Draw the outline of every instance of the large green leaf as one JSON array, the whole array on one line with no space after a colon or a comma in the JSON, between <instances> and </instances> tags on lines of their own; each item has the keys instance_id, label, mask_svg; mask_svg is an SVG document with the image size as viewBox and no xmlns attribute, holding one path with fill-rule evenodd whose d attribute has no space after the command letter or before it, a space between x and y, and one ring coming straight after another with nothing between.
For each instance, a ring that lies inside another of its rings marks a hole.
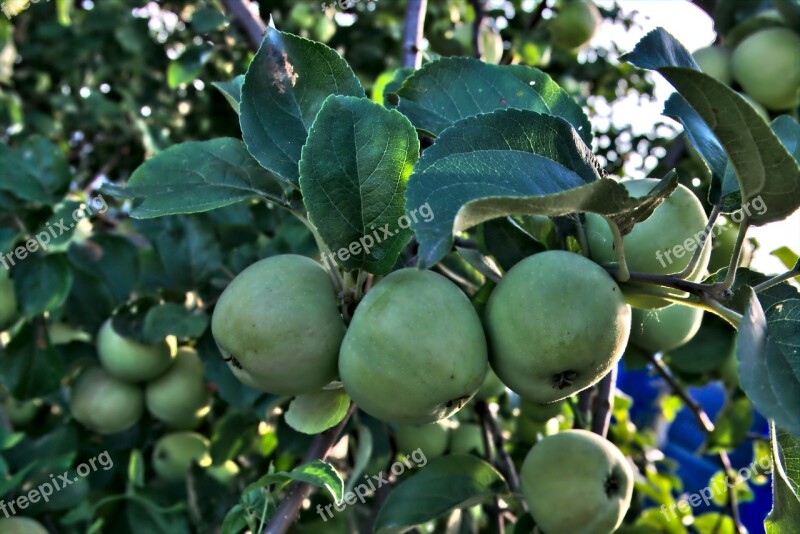
<instances>
[{"instance_id":1,"label":"large green leaf","mask_svg":"<svg viewBox=\"0 0 800 534\"><path fill-rule=\"evenodd\" d=\"M54 254L45 256L31 256L18 263L13 276L15 292L18 296L20 309L29 317L33 317L42 313L55 310L62 306L66 300L72 286L72 274L64 254Z\"/></svg>"},{"instance_id":2,"label":"large green leaf","mask_svg":"<svg viewBox=\"0 0 800 534\"><path fill-rule=\"evenodd\" d=\"M177 214L198 213L233 204L259 195L280 202L283 196L282 188L274 176L260 167L247 151L241 141L230 138L221 138L208 141L182 143L159 153L139 167L132 176L122 194L118 189L107 189L113 194L120 194L142 200L131 212L132 217L145 219Z\"/></svg>"},{"instance_id":3,"label":"large green leaf","mask_svg":"<svg viewBox=\"0 0 800 534\"><path fill-rule=\"evenodd\" d=\"M800 523L800 441L777 427L773 422L770 426L771 440L771 449L773 464L772 474L773 502L773 509L765 520L764 525L766 534L783 534L789 532L793 532Z\"/></svg>"},{"instance_id":4,"label":"large green leaf","mask_svg":"<svg viewBox=\"0 0 800 534\"><path fill-rule=\"evenodd\" d=\"M647 197L633 200L622 185L612 179L601 179L589 150L568 122L558 117L521 110L500 110L461 121L445 131L432 147L426 151L409 180L406 205L410 207L428 205L434 216L427 220L418 220L412 223L420 245L419 254L420 268L431 267L448 253L453 241L453 236L484 221L511 215L523 214L557 216L589 211L605 215L615 220L623 232L629 232L635 223L647 217L677 187L675 178L666 180Z\"/></svg>"},{"instance_id":5,"label":"large green leaf","mask_svg":"<svg viewBox=\"0 0 800 534\"><path fill-rule=\"evenodd\" d=\"M787 356L770 331L765 314L758 299L752 289L744 289L745 293L749 292L748 305L740 326L737 351L741 386L759 412L795 436L800 436L800 413L797 408L800 397L800 382L794 371L800 363L796 357ZM769 309L786 306L794 300L775 304ZM798 320L790 315L786 320ZM780 321L780 318L773 318L773 322ZM800 338L795 337L796 345Z\"/></svg>"},{"instance_id":6,"label":"large green leaf","mask_svg":"<svg viewBox=\"0 0 800 534\"><path fill-rule=\"evenodd\" d=\"M415 127L437 136L445 129L460 119L505 108L524 109L546 113L550 111L542 96L526 82L520 79L511 71L503 67L486 64L471 58L453 57L429 63L405 80L397 94L400 98L398 109L409 118Z\"/></svg>"},{"instance_id":7,"label":"large green leaf","mask_svg":"<svg viewBox=\"0 0 800 534\"><path fill-rule=\"evenodd\" d=\"M34 136L20 145L17 149L13 149L6 145L0 143L0 168L3 174L0 183L0 190L4 190L23 200L45 204L52 204L62 200L63 195L69 187L71 174L62 150L43 137Z\"/></svg>"},{"instance_id":8,"label":"large green leaf","mask_svg":"<svg viewBox=\"0 0 800 534\"><path fill-rule=\"evenodd\" d=\"M344 495L344 482L334 467L328 463L321 460L315 460L298 467L289 472L271 473L263 476L245 489L245 493L250 490L275 484L282 485L291 481L304 482L320 488L327 489L337 503L342 502Z\"/></svg>"},{"instance_id":9,"label":"large green leaf","mask_svg":"<svg viewBox=\"0 0 800 534\"><path fill-rule=\"evenodd\" d=\"M344 59L335 51L322 44L276 30L270 27L245 76L240 103L240 125L247 148L260 164L290 184L297 185L299 179L298 162L310 128L325 99L332 94L365 97L362 86Z\"/></svg>"},{"instance_id":10,"label":"large green leaf","mask_svg":"<svg viewBox=\"0 0 800 534\"><path fill-rule=\"evenodd\" d=\"M743 205L747 205L759 196L768 208L762 213L751 213L750 222L759 225L784 219L800 207L800 168L770 127L744 98L724 84L701 72L687 50L661 27L645 35L632 52L621 58L639 67L658 71L675 87L713 132L729 157L739 183Z\"/></svg>"},{"instance_id":11,"label":"large green leaf","mask_svg":"<svg viewBox=\"0 0 800 534\"><path fill-rule=\"evenodd\" d=\"M63 359L57 350L47 345L45 326L42 320L35 323L27 323L12 339L6 348L3 357L3 371L0 375L0 380L17 400L25 400L48 395L58 389L61 380L65 372Z\"/></svg>"},{"instance_id":12,"label":"large green leaf","mask_svg":"<svg viewBox=\"0 0 800 534\"><path fill-rule=\"evenodd\" d=\"M409 175L419 156L419 143L415 129L403 115L393 110L388 110L364 98L334 96L326 100L313 125L300 162L300 182L304 201L311 220L339 263L347 270L361 269L380 274L388 272L412 236L408 224L400 220L405 214L404 195Z\"/></svg>"},{"instance_id":13,"label":"large green leaf","mask_svg":"<svg viewBox=\"0 0 800 534\"><path fill-rule=\"evenodd\" d=\"M479 504L485 499L493 495L506 494L509 490L501 474L485 461L470 455L449 455L432 461L419 472L396 487L389 495L381 509L375 524L375 531L401 531L440 517L457 508L466 508Z\"/></svg>"}]
</instances>

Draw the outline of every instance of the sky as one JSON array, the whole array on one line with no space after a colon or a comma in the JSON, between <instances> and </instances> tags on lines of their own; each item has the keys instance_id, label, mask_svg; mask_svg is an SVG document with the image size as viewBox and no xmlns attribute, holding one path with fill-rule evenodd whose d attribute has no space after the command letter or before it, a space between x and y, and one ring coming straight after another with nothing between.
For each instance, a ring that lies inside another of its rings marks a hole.
<instances>
[{"instance_id":1,"label":"sky","mask_svg":"<svg viewBox=\"0 0 800 534\"><path fill-rule=\"evenodd\" d=\"M617 0L624 11L639 11L638 23L643 27L627 31L620 25L615 25L607 21L594 38L591 45L606 46L615 41L622 51L630 51L642 36L660 25L674 36L691 52L713 43L715 36L712 19L703 11L686 0ZM749 230L748 236L756 239L760 245L752 264L755 269L768 273L778 273L786 270L782 263L770 255L771 251L781 246L787 246L800 254L800 210L789 219ZM657 120L672 122L661 115L664 102L674 90L668 82L656 74L656 102L644 105L636 99L630 99L614 107L614 121L631 123L637 129L649 130ZM613 0L596 0L597 4L606 7L613 5ZM673 123L679 131L679 123Z\"/></svg>"}]
</instances>

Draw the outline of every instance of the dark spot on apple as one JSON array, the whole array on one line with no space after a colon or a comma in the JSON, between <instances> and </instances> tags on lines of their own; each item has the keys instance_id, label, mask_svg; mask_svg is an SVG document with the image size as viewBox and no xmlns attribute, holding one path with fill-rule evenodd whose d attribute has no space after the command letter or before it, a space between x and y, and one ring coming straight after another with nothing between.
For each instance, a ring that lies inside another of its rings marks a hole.
<instances>
[{"instance_id":1,"label":"dark spot on apple","mask_svg":"<svg viewBox=\"0 0 800 534\"><path fill-rule=\"evenodd\" d=\"M614 474L610 474L607 478L604 484L604 489L606 494L609 498L620 490L620 486L619 481Z\"/></svg>"},{"instance_id":2,"label":"dark spot on apple","mask_svg":"<svg viewBox=\"0 0 800 534\"><path fill-rule=\"evenodd\" d=\"M449 400L445 404L446 409L452 409L454 406L457 409L461 409L466 402L471 398L468 394L467 396L463 396L458 398Z\"/></svg>"},{"instance_id":3,"label":"dark spot on apple","mask_svg":"<svg viewBox=\"0 0 800 534\"><path fill-rule=\"evenodd\" d=\"M561 373L557 374L553 376L553 387L557 389L564 389L572 385L577 377L578 373L572 370L568 370Z\"/></svg>"}]
</instances>

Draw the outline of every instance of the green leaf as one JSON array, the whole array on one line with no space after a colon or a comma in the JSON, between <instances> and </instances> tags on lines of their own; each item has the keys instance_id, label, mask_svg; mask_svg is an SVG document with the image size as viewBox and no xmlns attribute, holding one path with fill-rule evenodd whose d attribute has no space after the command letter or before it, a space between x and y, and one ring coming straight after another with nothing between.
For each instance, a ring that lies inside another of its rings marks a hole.
<instances>
[{"instance_id":1,"label":"green leaf","mask_svg":"<svg viewBox=\"0 0 800 534\"><path fill-rule=\"evenodd\" d=\"M315 460L298 467L289 472L284 472L269 474L262 477L257 481L246 488L244 493L256 488L268 486L274 484L283 484L289 481L297 481L307 483L319 488L326 489L331 495L337 503L342 502L344 484L342 478L333 466L328 463L321 460Z\"/></svg>"},{"instance_id":2,"label":"green leaf","mask_svg":"<svg viewBox=\"0 0 800 534\"><path fill-rule=\"evenodd\" d=\"M721 413L714 422L714 430L708 438L707 453L716 453L722 450L731 451L740 445L746 438L754 419L752 403L745 396L731 400L726 404Z\"/></svg>"},{"instance_id":3,"label":"green leaf","mask_svg":"<svg viewBox=\"0 0 800 534\"><path fill-rule=\"evenodd\" d=\"M772 474L773 502L773 509L764 521L765 534L782 534L793 531L800 523L800 494L797 489L800 484L800 443L798 439L777 428L775 422L771 422L770 426L771 442L771 449L773 464Z\"/></svg>"},{"instance_id":4,"label":"green leaf","mask_svg":"<svg viewBox=\"0 0 800 534\"><path fill-rule=\"evenodd\" d=\"M141 488L145 487L145 461L142 452L138 449L131 449L128 465L128 484L129 488Z\"/></svg>"},{"instance_id":5,"label":"green leaf","mask_svg":"<svg viewBox=\"0 0 800 534\"><path fill-rule=\"evenodd\" d=\"M346 417L350 404L350 399L343 388L324 390L315 393L300 395L293 399L285 415L285 419L288 425L299 432L307 434L317 434L337 425Z\"/></svg>"},{"instance_id":6,"label":"green leaf","mask_svg":"<svg viewBox=\"0 0 800 534\"><path fill-rule=\"evenodd\" d=\"M677 186L676 177L664 181L647 197L633 200L622 185L611 179L600 179L593 156L572 127L564 119L522 110L500 110L461 121L444 132L434 145L426 151L409 180L406 203L408 207L427 205L435 217L411 223L420 242L419 258L420 268L428 268L445 256L451 247L454 235L485 221L506 216L523 214L557 216L589 211L608 216L617 222L624 234L637 222L647 217Z\"/></svg>"},{"instance_id":7,"label":"green leaf","mask_svg":"<svg viewBox=\"0 0 800 534\"><path fill-rule=\"evenodd\" d=\"M486 64L472 58L454 57L428 63L408 78L397 92L400 100L398 109L409 118L415 127L436 136L458 120L505 108L514 108L548 113L549 109L541 95L526 82L517 77L515 73L503 67Z\"/></svg>"},{"instance_id":8,"label":"green leaf","mask_svg":"<svg viewBox=\"0 0 800 534\"><path fill-rule=\"evenodd\" d=\"M209 323L209 317L204 313L198 313L192 312L182 305L174 303L165 303L150 309L147 313L144 325L144 342L154 344L160 342L170 335L174 335L179 339L196 339L202 336Z\"/></svg>"},{"instance_id":9,"label":"green leaf","mask_svg":"<svg viewBox=\"0 0 800 534\"><path fill-rule=\"evenodd\" d=\"M72 286L72 275L65 254L54 254L45 256L31 256L20 262L15 269L13 277L15 292L18 297L20 309L29 317L33 317L42 313L55 310L62 306L66 300Z\"/></svg>"},{"instance_id":10,"label":"green leaf","mask_svg":"<svg viewBox=\"0 0 800 534\"><path fill-rule=\"evenodd\" d=\"M411 237L409 226L400 220L405 214L404 197L408 177L419 156L419 143L415 129L403 115L393 110L388 110L364 98L334 96L326 100L312 127L300 161L300 186L309 216L339 264L347 270L362 269L379 275L389 272Z\"/></svg>"},{"instance_id":11,"label":"green leaf","mask_svg":"<svg viewBox=\"0 0 800 534\"><path fill-rule=\"evenodd\" d=\"M706 314L699 330L695 336L686 344L670 351L665 355L665 359L668 363L670 368L680 373L699 375L710 372L720 367L732 353L733 349L732 329L726 322L710 314Z\"/></svg>"},{"instance_id":12,"label":"green leaf","mask_svg":"<svg viewBox=\"0 0 800 534\"><path fill-rule=\"evenodd\" d=\"M672 84L709 127L725 150L738 179L743 207L759 196L768 208L762 213L753 213L749 222L759 225L784 219L800 207L800 167L769 126L743 97L725 85L700 71L688 51L662 28L657 28L645 36L630 53L621 58L641 68L657 70Z\"/></svg>"},{"instance_id":13,"label":"green leaf","mask_svg":"<svg viewBox=\"0 0 800 534\"><path fill-rule=\"evenodd\" d=\"M800 414L797 410L797 400L800 396L800 382L794 371L800 363L797 359L789 360L768 330L767 319L759 301L752 289L746 288L744 292L749 295L747 308L740 326L737 351L741 386L757 410L767 418L775 420L776 424L796 436L800 436ZM776 303L774 307L783 306L787 303Z\"/></svg>"},{"instance_id":14,"label":"green leaf","mask_svg":"<svg viewBox=\"0 0 800 534\"><path fill-rule=\"evenodd\" d=\"M378 515L375 525L376 532L406 529L438 518L457 508L466 508L479 504L490 496L507 494L509 490L501 474L487 462L471 455L449 455L432 461L419 472L401 483L389 494Z\"/></svg>"},{"instance_id":15,"label":"green leaf","mask_svg":"<svg viewBox=\"0 0 800 534\"><path fill-rule=\"evenodd\" d=\"M181 56L171 61L168 67L167 76L168 84L170 88L175 89L183 85L194 81L200 73L203 67L210 57L211 50L205 43L204 45L192 46L186 49Z\"/></svg>"},{"instance_id":16,"label":"green leaf","mask_svg":"<svg viewBox=\"0 0 800 534\"><path fill-rule=\"evenodd\" d=\"M0 375L0 380L8 389L14 398L20 401L45 396L57 390L65 373L63 360L59 352L51 347L47 346L45 327L40 320L36 324L28 323L10 340L3 357L3 371Z\"/></svg>"},{"instance_id":17,"label":"green leaf","mask_svg":"<svg viewBox=\"0 0 800 534\"><path fill-rule=\"evenodd\" d=\"M53 204L61 200L68 188L71 180L71 174L63 153L59 147L42 137L34 136L24 142L17 149L13 149L6 145L0 143L0 166L3 170L3 178L0 182L0 191L7 191L22 200L44 204Z\"/></svg>"},{"instance_id":18,"label":"green leaf","mask_svg":"<svg viewBox=\"0 0 800 534\"><path fill-rule=\"evenodd\" d=\"M73 244L68 251L68 256L72 264L88 274L95 276L100 280L101 285L108 289L117 305L128 300L139 279L139 261L137 247L124 236L113 234L97 234L80 244Z\"/></svg>"},{"instance_id":19,"label":"green leaf","mask_svg":"<svg viewBox=\"0 0 800 534\"><path fill-rule=\"evenodd\" d=\"M218 10L210 7L198 9L192 16L191 23L193 29L198 33L208 33L223 26L226 22L226 18L224 14Z\"/></svg>"},{"instance_id":20,"label":"green leaf","mask_svg":"<svg viewBox=\"0 0 800 534\"><path fill-rule=\"evenodd\" d=\"M168 215L198 213L230 205L259 195L282 204L283 193L279 184L271 174L260 167L248 153L241 141L230 138L220 138L208 141L182 143L159 153L139 167L128 182L127 190L129 194L142 200L131 212L132 217L145 219Z\"/></svg>"},{"instance_id":21,"label":"green leaf","mask_svg":"<svg viewBox=\"0 0 800 534\"><path fill-rule=\"evenodd\" d=\"M240 75L227 82L212 82L213 86L220 91L238 115L240 112L240 105L242 89L242 86L244 82L244 75Z\"/></svg>"},{"instance_id":22,"label":"green leaf","mask_svg":"<svg viewBox=\"0 0 800 534\"><path fill-rule=\"evenodd\" d=\"M250 152L260 164L290 184L299 185L298 162L310 128L325 99L332 94L364 97L365 93L359 81L345 60L335 51L322 44L279 31L268 26L266 35L245 76L240 107L240 124L245 144Z\"/></svg>"},{"instance_id":23,"label":"green leaf","mask_svg":"<svg viewBox=\"0 0 800 534\"><path fill-rule=\"evenodd\" d=\"M772 251L770 254L778 259L789 269L796 269L800 270L800 255L799 255L788 247L782 246Z\"/></svg>"}]
</instances>

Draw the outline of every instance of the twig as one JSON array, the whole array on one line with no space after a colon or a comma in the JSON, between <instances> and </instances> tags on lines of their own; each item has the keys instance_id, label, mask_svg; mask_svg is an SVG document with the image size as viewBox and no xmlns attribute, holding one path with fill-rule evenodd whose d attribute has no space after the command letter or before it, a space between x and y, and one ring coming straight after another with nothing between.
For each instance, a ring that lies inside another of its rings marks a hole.
<instances>
[{"instance_id":1,"label":"twig","mask_svg":"<svg viewBox=\"0 0 800 534\"><path fill-rule=\"evenodd\" d=\"M719 294L722 298L726 297L734 283L737 270L742 249L747 232L749 228L749 218L746 214L740 224L736 242L725 279L720 283L712 285L713 295Z\"/></svg>"},{"instance_id":2,"label":"twig","mask_svg":"<svg viewBox=\"0 0 800 534\"><path fill-rule=\"evenodd\" d=\"M488 405L485 401L480 401L476 403L475 409L482 421L484 421L492 436L500 468L506 478L512 493L518 494L520 490L520 484L518 476L512 460L505 449L505 444L502 432L497 422Z\"/></svg>"},{"instance_id":3,"label":"twig","mask_svg":"<svg viewBox=\"0 0 800 534\"><path fill-rule=\"evenodd\" d=\"M310 494L313 488L307 483L295 482L290 485L284 498L271 521L262 532L262 534L282 534L287 532L297 517L304 501ZM349 409L343 420L335 427L316 436L303 459L304 464L318 459L324 460L338 441L341 433L349 420L356 407L352 402Z\"/></svg>"},{"instance_id":4,"label":"twig","mask_svg":"<svg viewBox=\"0 0 800 534\"><path fill-rule=\"evenodd\" d=\"M617 367L615 364L608 374L599 382L596 395L593 400L591 430L595 433L605 438L607 436L609 428L617 379Z\"/></svg>"},{"instance_id":5,"label":"twig","mask_svg":"<svg viewBox=\"0 0 800 534\"><path fill-rule=\"evenodd\" d=\"M721 212L721 206L715 204L709 216L708 222L704 231L701 239L689 263L685 269L674 276L681 278L687 278L694 272L698 265L703 254L705 247L709 242L708 238L711 234L715 223Z\"/></svg>"},{"instance_id":6,"label":"twig","mask_svg":"<svg viewBox=\"0 0 800 534\"><path fill-rule=\"evenodd\" d=\"M618 267L617 276L618 281L623 282L630 280L631 276L627 266L624 250L624 243L623 236L618 226L615 221L609 218L605 218L612 234L614 243L614 251Z\"/></svg>"},{"instance_id":7,"label":"twig","mask_svg":"<svg viewBox=\"0 0 800 534\"><path fill-rule=\"evenodd\" d=\"M491 430L487 421L486 418L481 417L482 439L484 450L484 456L487 462L494 465L492 456L491 437ZM487 506L489 510L489 514L496 523L496 530L498 534L504 534L504 519L501 513L497 496L493 496L490 502Z\"/></svg>"},{"instance_id":8,"label":"twig","mask_svg":"<svg viewBox=\"0 0 800 534\"><path fill-rule=\"evenodd\" d=\"M737 498L735 492L735 483L734 487L727 486L727 506L729 509L731 514L731 518L734 524L735 531L740 534L746 532L742 526L737 503ZM718 454L721 463L725 471L726 477L730 478L733 477L733 481L735 482L737 475L731 464L730 459L726 451L720 450Z\"/></svg>"},{"instance_id":9,"label":"twig","mask_svg":"<svg viewBox=\"0 0 800 534\"><path fill-rule=\"evenodd\" d=\"M755 293L758 293L770 288L781 283L789 280L796 277L800 276L800 268L795 268L787 272L769 279L757 285L752 288Z\"/></svg>"},{"instance_id":10,"label":"twig","mask_svg":"<svg viewBox=\"0 0 800 534\"><path fill-rule=\"evenodd\" d=\"M427 0L408 0L407 8L405 18L405 25L403 41L403 66L417 68L421 67L421 57L420 45L422 41L425 17L427 6Z\"/></svg>"},{"instance_id":11,"label":"twig","mask_svg":"<svg viewBox=\"0 0 800 534\"><path fill-rule=\"evenodd\" d=\"M246 36L250 48L254 51L258 50L262 42L266 29L266 25L259 15L256 14L255 8L249 0L221 0L223 5Z\"/></svg>"},{"instance_id":12,"label":"twig","mask_svg":"<svg viewBox=\"0 0 800 534\"><path fill-rule=\"evenodd\" d=\"M483 44L481 38L481 31L485 22L485 13L484 4L485 0L470 0L470 4L471 4L475 13L475 19L473 23L472 42L473 54L475 58L481 60L483 57Z\"/></svg>"},{"instance_id":13,"label":"twig","mask_svg":"<svg viewBox=\"0 0 800 534\"><path fill-rule=\"evenodd\" d=\"M535 28L536 25L542 20L544 11L547 7L548 1L546 0L541 0L537 8L533 13L528 25L528 29L529 31Z\"/></svg>"}]
</instances>

